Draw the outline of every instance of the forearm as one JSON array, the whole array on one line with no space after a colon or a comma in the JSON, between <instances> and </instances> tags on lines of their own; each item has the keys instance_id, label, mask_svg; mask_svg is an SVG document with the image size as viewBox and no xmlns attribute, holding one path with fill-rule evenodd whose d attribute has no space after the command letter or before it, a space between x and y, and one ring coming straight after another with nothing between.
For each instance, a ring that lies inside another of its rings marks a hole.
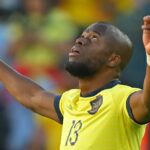
<instances>
[{"instance_id":1,"label":"forearm","mask_svg":"<svg viewBox=\"0 0 150 150\"><path fill-rule=\"evenodd\" d=\"M145 16L143 19L144 23L142 27L143 31L143 41L145 49L146 55L147 68L146 69L146 74L144 82L144 86L143 97L144 102L146 105L150 113L150 16Z\"/></svg>"},{"instance_id":2,"label":"forearm","mask_svg":"<svg viewBox=\"0 0 150 150\"><path fill-rule=\"evenodd\" d=\"M144 79L144 84L143 89L144 87L143 92L143 97L145 105L149 108L150 111L150 66L147 65L146 72L145 81Z\"/></svg>"},{"instance_id":3,"label":"forearm","mask_svg":"<svg viewBox=\"0 0 150 150\"><path fill-rule=\"evenodd\" d=\"M31 80L25 77L18 73L13 69L6 64L4 62L0 61L0 80L5 87L9 92L11 94L21 103L25 106L28 107L32 107L32 102L31 100L33 96L34 98L35 93L37 93L43 90L42 88Z\"/></svg>"}]
</instances>

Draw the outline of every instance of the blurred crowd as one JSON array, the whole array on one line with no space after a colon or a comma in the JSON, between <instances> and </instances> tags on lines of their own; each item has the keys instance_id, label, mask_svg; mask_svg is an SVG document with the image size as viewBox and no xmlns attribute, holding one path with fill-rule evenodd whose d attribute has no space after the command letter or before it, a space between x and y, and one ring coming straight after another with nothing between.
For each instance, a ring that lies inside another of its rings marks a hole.
<instances>
[{"instance_id":1,"label":"blurred crowd","mask_svg":"<svg viewBox=\"0 0 150 150\"><path fill-rule=\"evenodd\" d=\"M128 66L121 75L121 81L125 84L142 88L144 79L146 62L145 59L145 54L142 42L142 29L141 31L142 17L147 14L150 14L150 0L74 0L76 1L70 0L0 0L0 58L10 65L22 74L29 77L46 89L59 94L68 89L77 87L77 80L64 71L63 67L64 61L67 57L67 53L75 39L88 24L98 21L107 21L114 24L127 33L133 42L134 48L133 56ZM49 119L40 116L33 113L22 106L12 97L2 85L0 85L0 150L59 150L59 146L61 130L61 126ZM148 126L141 146L141 150L150 150L150 127Z\"/></svg>"}]
</instances>

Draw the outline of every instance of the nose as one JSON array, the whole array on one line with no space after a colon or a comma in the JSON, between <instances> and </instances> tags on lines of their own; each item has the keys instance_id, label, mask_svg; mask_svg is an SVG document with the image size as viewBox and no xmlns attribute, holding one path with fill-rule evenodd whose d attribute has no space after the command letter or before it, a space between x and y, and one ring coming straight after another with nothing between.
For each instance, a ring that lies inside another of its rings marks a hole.
<instances>
[{"instance_id":1,"label":"nose","mask_svg":"<svg viewBox=\"0 0 150 150\"><path fill-rule=\"evenodd\" d=\"M77 44L82 46L86 44L86 39L80 38L79 38L74 42Z\"/></svg>"}]
</instances>

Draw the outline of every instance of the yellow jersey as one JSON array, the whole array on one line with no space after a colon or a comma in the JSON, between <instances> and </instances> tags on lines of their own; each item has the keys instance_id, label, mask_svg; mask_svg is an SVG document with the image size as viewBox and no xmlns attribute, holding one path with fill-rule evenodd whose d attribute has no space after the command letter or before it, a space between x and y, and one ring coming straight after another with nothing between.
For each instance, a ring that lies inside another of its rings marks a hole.
<instances>
[{"instance_id":1,"label":"yellow jersey","mask_svg":"<svg viewBox=\"0 0 150 150\"><path fill-rule=\"evenodd\" d=\"M54 105L57 112L59 118L63 125L62 130L60 150L64 150L139 150L141 141L144 134L145 129L145 125L141 125L135 121L129 104L129 98L131 94L135 92L140 90L140 89L127 86L126 85L118 84L118 80L116 80L111 82L103 88L97 90L86 96L81 96L79 89L73 89L66 92L60 97L56 97Z\"/></svg>"}]
</instances>

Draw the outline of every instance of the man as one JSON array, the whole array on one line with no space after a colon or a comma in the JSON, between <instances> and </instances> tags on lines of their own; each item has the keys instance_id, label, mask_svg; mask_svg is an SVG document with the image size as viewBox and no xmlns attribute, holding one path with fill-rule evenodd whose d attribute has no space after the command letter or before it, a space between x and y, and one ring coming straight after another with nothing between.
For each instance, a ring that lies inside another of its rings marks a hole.
<instances>
[{"instance_id":1,"label":"man","mask_svg":"<svg viewBox=\"0 0 150 150\"><path fill-rule=\"evenodd\" d=\"M0 80L12 95L16 97L16 99L26 107L40 114L63 124L61 144L60 149L65 150L139 150L141 140L144 133L146 123L150 121L150 16L144 17L143 34L143 40L147 57L147 67L143 90L123 85L118 80L119 75L130 59L132 46L131 42L127 36L114 26L106 23L96 23L89 26L76 41L69 54L69 59L66 64L66 68L71 74L79 79L79 89L73 89L66 92L61 96L56 96L46 91L41 87L29 79L24 77L2 62L0 62Z\"/></svg>"}]
</instances>

